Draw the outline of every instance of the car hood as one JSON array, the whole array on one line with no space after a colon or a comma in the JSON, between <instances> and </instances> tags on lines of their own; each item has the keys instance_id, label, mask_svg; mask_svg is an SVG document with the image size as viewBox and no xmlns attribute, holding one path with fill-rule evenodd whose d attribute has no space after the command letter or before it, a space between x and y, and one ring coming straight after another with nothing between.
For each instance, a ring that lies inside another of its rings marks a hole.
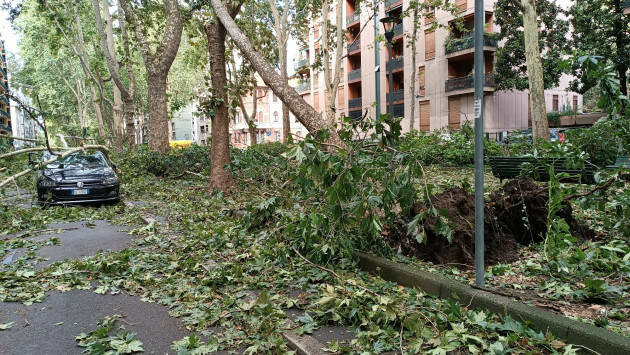
<instances>
[{"instance_id":1,"label":"car hood","mask_svg":"<svg viewBox=\"0 0 630 355\"><path fill-rule=\"evenodd\" d=\"M43 175L56 181L56 182L77 181L102 181L104 178L116 175L110 167L99 167L95 168L70 166L62 168L48 168L43 171Z\"/></svg>"}]
</instances>

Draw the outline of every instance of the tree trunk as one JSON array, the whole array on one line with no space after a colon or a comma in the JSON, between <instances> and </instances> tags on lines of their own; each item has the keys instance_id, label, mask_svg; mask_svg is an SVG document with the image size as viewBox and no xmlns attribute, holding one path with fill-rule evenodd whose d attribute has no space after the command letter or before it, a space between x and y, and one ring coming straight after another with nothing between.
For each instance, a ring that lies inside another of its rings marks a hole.
<instances>
[{"instance_id":1,"label":"tree trunk","mask_svg":"<svg viewBox=\"0 0 630 355\"><path fill-rule=\"evenodd\" d=\"M283 3L285 4L282 15L278 10L275 0L269 0L274 20L274 30L276 34L278 46L280 73L282 79L284 83L288 84L287 62L287 45L289 29L287 24L288 18L288 0ZM282 106L282 142L287 143L289 140L291 130L290 125L290 111L288 106L283 103Z\"/></svg>"},{"instance_id":2,"label":"tree trunk","mask_svg":"<svg viewBox=\"0 0 630 355\"><path fill-rule=\"evenodd\" d=\"M106 133L105 132L103 114L103 105L102 101L98 98L99 96L97 88L93 85L90 85L90 96L93 103L95 114L97 119L98 129L98 133L101 138L105 138Z\"/></svg>"},{"instance_id":3,"label":"tree trunk","mask_svg":"<svg viewBox=\"0 0 630 355\"><path fill-rule=\"evenodd\" d=\"M623 10L621 6L621 0L616 0L614 4L617 17L615 29L616 29L615 39L617 55L616 65L620 81L620 89L622 94L626 96L628 95L628 79L627 74L628 70L628 66L625 59L628 55L627 51L625 51L626 47L625 40L626 42L628 34L627 27L625 32L624 30L625 24L623 20Z\"/></svg>"},{"instance_id":4,"label":"tree trunk","mask_svg":"<svg viewBox=\"0 0 630 355\"><path fill-rule=\"evenodd\" d=\"M344 39L342 22L343 20L343 1L337 1L336 16L336 40L334 70L331 74L330 63L328 59L330 56L330 51L328 43L328 29L329 7L329 0L326 0L322 5L322 14L321 16L323 20L322 25L322 46L324 62L324 79L327 90L326 122L328 127L331 132L337 129L336 107L335 103L340 79L340 71L342 56Z\"/></svg>"},{"instance_id":5,"label":"tree trunk","mask_svg":"<svg viewBox=\"0 0 630 355\"><path fill-rule=\"evenodd\" d=\"M255 87L252 94L253 102L253 108L252 115L247 114L242 98L239 98L241 109L243 111L243 115L248 125L248 131L251 143L250 146L257 144L257 137L256 132L257 128L254 121L257 111L257 103L258 99L256 93L257 89Z\"/></svg>"},{"instance_id":6,"label":"tree trunk","mask_svg":"<svg viewBox=\"0 0 630 355\"><path fill-rule=\"evenodd\" d=\"M169 126L167 111L167 106L166 85L167 79L163 72L152 72L147 71L148 100L149 110L149 146L154 150L164 153L169 151ZM133 127L133 121L129 119L126 124L129 131L130 123Z\"/></svg>"},{"instance_id":7,"label":"tree trunk","mask_svg":"<svg viewBox=\"0 0 630 355\"><path fill-rule=\"evenodd\" d=\"M135 117L135 104L132 97L130 97L123 102L123 112L122 119L120 123L122 128L123 121L126 126L124 134L124 142L129 148L133 147L136 143L135 136L136 138ZM139 126L139 130L143 129Z\"/></svg>"},{"instance_id":8,"label":"tree trunk","mask_svg":"<svg viewBox=\"0 0 630 355\"><path fill-rule=\"evenodd\" d=\"M550 139L548 122L547 120L544 90L543 72L539 45L538 26L535 0L521 0L521 4L523 11L523 15L525 46L525 52L527 67L527 74L529 78L530 101L532 120L532 128L534 141L539 138L547 141Z\"/></svg>"},{"instance_id":9,"label":"tree trunk","mask_svg":"<svg viewBox=\"0 0 630 355\"><path fill-rule=\"evenodd\" d=\"M311 132L326 128L325 122L321 119L321 115L295 91L296 90L284 82L281 77L266 61L264 57L254 49L251 43L238 27L227 11L221 0L211 0L211 3L217 17L231 37L234 42L244 55L251 63L266 84L290 109L301 123ZM335 130L330 133L330 141L339 145L344 146Z\"/></svg>"},{"instance_id":10,"label":"tree trunk","mask_svg":"<svg viewBox=\"0 0 630 355\"><path fill-rule=\"evenodd\" d=\"M411 47L412 55L411 60L412 64L410 81L409 86L409 92L411 100L410 109L410 116L409 131L415 130L415 110L417 101L416 96L416 84L417 62L417 34L418 30L419 20L418 15L419 11L418 6L420 5L416 3L413 12L413 27L411 39Z\"/></svg>"},{"instance_id":11,"label":"tree trunk","mask_svg":"<svg viewBox=\"0 0 630 355\"><path fill-rule=\"evenodd\" d=\"M233 180L231 174L225 167L230 163L229 140L229 119L227 103L227 94L225 88L227 84L226 68L225 47L226 31L224 27L220 22L206 24L205 29L208 41L208 48L211 76L211 82L213 94L213 98L217 100L217 104L214 108L214 116L211 117L211 162L210 185L211 189L226 192L230 191L233 185Z\"/></svg>"},{"instance_id":12,"label":"tree trunk","mask_svg":"<svg viewBox=\"0 0 630 355\"><path fill-rule=\"evenodd\" d=\"M165 26L161 41L155 50L152 49L128 0L119 0L119 4L122 8L127 22L134 24L135 37L146 68L148 89L149 117L149 145L151 149L163 152L168 152L169 148L166 84L168 73L177 54L181 39L183 27L183 17L177 0L163 0L163 4L165 16ZM133 122L126 121L127 127L133 126Z\"/></svg>"}]
</instances>

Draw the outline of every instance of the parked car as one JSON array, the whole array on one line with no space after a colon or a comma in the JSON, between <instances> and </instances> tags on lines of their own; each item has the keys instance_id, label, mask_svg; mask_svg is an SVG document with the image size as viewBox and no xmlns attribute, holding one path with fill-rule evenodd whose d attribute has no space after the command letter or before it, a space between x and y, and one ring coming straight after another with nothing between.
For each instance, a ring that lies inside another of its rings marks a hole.
<instances>
[{"instance_id":1,"label":"parked car","mask_svg":"<svg viewBox=\"0 0 630 355\"><path fill-rule=\"evenodd\" d=\"M119 192L120 182L115 170L115 166L101 151L79 152L73 153L52 163L46 165L37 171L36 186L38 199L41 204L66 204L100 202L118 202L120 198ZM52 156L50 152L46 152L41 156L41 161L50 160ZM29 159L31 163L36 164L33 160Z\"/></svg>"},{"instance_id":2,"label":"parked car","mask_svg":"<svg viewBox=\"0 0 630 355\"><path fill-rule=\"evenodd\" d=\"M527 143L533 143L533 135L531 129L510 132L508 136L503 139L504 140L498 143L502 144ZM565 141L565 137L564 133L565 129L553 128L549 130L550 134L550 141L558 141L563 142Z\"/></svg>"}]
</instances>

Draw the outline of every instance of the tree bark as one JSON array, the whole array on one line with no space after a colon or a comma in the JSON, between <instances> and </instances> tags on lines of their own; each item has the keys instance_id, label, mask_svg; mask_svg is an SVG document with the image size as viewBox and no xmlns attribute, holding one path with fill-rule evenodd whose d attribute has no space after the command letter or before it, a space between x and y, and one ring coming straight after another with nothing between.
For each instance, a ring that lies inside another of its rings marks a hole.
<instances>
[{"instance_id":1,"label":"tree bark","mask_svg":"<svg viewBox=\"0 0 630 355\"><path fill-rule=\"evenodd\" d=\"M214 116L211 117L211 160L210 189L227 192L233 187L233 180L231 174L225 167L230 163L229 140L229 119L227 103L227 94L225 90L227 84L226 67L225 48L226 30L220 22L206 24L205 29L208 42L208 49L211 75L212 95L217 103L214 107Z\"/></svg>"},{"instance_id":2,"label":"tree bark","mask_svg":"<svg viewBox=\"0 0 630 355\"><path fill-rule=\"evenodd\" d=\"M411 100L410 109L410 116L409 131L415 130L415 110L417 101L416 98L416 86L417 64L417 35L419 23L419 7L418 9L419 4L415 4L413 11L413 27L411 39L411 47L412 55L411 60L412 64L410 81L409 88L409 92Z\"/></svg>"},{"instance_id":3,"label":"tree bark","mask_svg":"<svg viewBox=\"0 0 630 355\"><path fill-rule=\"evenodd\" d=\"M274 29L278 43L280 74L284 83L288 84L287 61L287 44L289 31L288 26L288 4L286 0L285 3L284 10L281 15L276 5L276 0L269 0L274 20ZM284 103L282 105L282 128L283 126L282 135L282 142L287 143L289 140L291 130L290 125L290 111L288 106Z\"/></svg>"},{"instance_id":4,"label":"tree bark","mask_svg":"<svg viewBox=\"0 0 630 355\"><path fill-rule=\"evenodd\" d=\"M97 121L98 129L98 133L101 138L105 138L106 133L105 132L103 114L103 105L101 100L97 99L98 95L98 90L94 85L90 85L90 96L93 103L94 108Z\"/></svg>"},{"instance_id":5,"label":"tree bark","mask_svg":"<svg viewBox=\"0 0 630 355\"><path fill-rule=\"evenodd\" d=\"M524 35L525 41L525 52L527 67L527 73L529 78L530 100L531 109L533 138L546 140L550 140L544 93L544 86L542 64L540 54L538 31L539 29L537 19L535 0L521 0L521 5L523 12Z\"/></svg>"},{"instance_id":6,"label":"tree bark","mask_svg":"<svg viewBox=\"0 0 630 355\"><path fill-rule=\"evenodd\" d=\"M624 32L623 10L621 6L621 0L615 0L614 6L617 17L615 29L616 29L615 38L617 56L616 65L620 81L620 89L622 94L626 96L628 95L628 78L627 74L628 70L628 66L623 58L627 58L629 54L626 52L624 53L626 46L625 42L627 41L628 32L627 27Z\"/></svg>"},{"instance_id":7,"label":"tree bark","mask_svg":"<svg viewBox=\"0 0 630 355\"><path fill-rule=\"evenodd\" d=\"M227 11L221 0L211 0L211 3L217 17L234 42L244 55L251 63L266 84L290 109L301 123L311 132L326 128L325 122L321 119L321 115L295 91L295 89L283 82L281 76L276 73L272 66L267 63L264 57L254 49L251 43L238 27ZM343 146L336 131L330 132L330 141Z\"/></svg>"},{"instance_id":8,"label":"tree bark","mask_svg":"<svg viewBox=\"0 0 630 355\"><path fill-rule=\"evenodd\" d=\"M342 23L343 19L343 12L342 7L345 3L339 0L337 1L336 16L336 44L335 53L334 72L331 73L330 63L328 59L330 56L330 51L328 43L328 29L329 7L329 0L326 0L322 5L322 45L324 68L324 79L327 91L326 123L331 132L337 130L336 106L335 104L340 78L340 70L343 51L344 36Z\"/></svg>"},{"instance_id":9,"label":"tree bark","mask_svg":"<svg viewBox=\"0 0 630 355\"><path fill-rule=\"evenodd\" d=\"M177 0L163 0L166 22L162 39L156 50L152 51L128 2L130 0L119 0L128 23L134 24L135 34L146 69L147 81L149 88L148 102L149 106L149 145L151 149L165 153L169 151L166 84L167 75L176 56L180 45L183 26L183 17ZM134 123L126 122L128 127Z\"/></svg>"}]
</instances>

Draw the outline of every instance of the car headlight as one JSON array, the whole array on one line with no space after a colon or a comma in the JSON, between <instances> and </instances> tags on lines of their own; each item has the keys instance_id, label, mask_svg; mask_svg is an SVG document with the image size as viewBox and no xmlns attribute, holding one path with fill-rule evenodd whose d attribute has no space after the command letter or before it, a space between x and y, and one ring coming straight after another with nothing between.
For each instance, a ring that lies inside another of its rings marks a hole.
<instances>
[{"instance_id":1,"label":"car headlight","mask_svg":"<svg viewBox=\"0 0 630 355\"><path fill-rule=\"evenodd\" d=\"M47 177L43 177L40 182L40 186L45 187L53 187L57 185L57 182Z\"/></svg>"},{"instance_id":2,"label":"car headlight","mask_svg":"<svg viewBox=\"0 0 630 355\"><path fill-rule=\"evenodd\" d=\"M110 177L106 177L103 181L103 184L109 185L111 184L115 184L119 182L118 178L115 176L108 176Z\"/></svg>"}]
</instances>

